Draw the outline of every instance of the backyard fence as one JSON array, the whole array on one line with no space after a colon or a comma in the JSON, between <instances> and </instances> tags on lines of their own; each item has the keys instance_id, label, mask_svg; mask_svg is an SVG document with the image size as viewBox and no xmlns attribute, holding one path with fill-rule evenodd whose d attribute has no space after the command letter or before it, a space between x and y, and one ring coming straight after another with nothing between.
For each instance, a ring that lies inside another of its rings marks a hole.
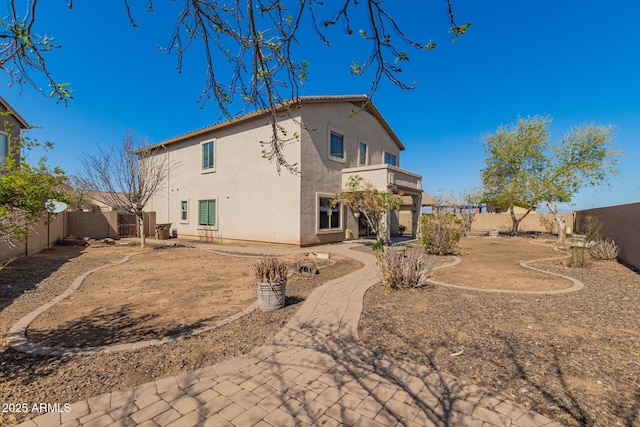
<instances>
[{"instance_id":1,"label":"backyard fence","mask_svg":"<svg viewBox=\"0 0 640 427\"><path fill-rule=\"evenodd\" d=\"M512 225L512 221L509 213L481 213L475 215L475 219L471 227L471 233L484 233L493 230L497 230L501 232L507 232L511 230ZM519 232L549 232L557 235L557 230L554 219L552 214L546 214L530 213L519 225ZM570 227L573 225L573 214L559 214L565 218L565 224Z\"/></svg>"},{"instance_id":2,"label":"backyard fence","mask_svg":"<svg viewBox=\"0 0 640 427\"><path fill-rule=\"evenodd\" d=\"M55 219L48 221L44 218L30 228L29 234L25 242L11 246L4 244L0 249L0 263L12 259L37 253L63 240L66 236L70 235L80 238L88 237L98 239L104 238L137 237L139 233L135 214L124 214L114 211L104 212L97 211L93 212L63 212L57 215ZM153 237L155 233L155 212L145 212L145 237Z\"/></svg>"},{"instance_id":3,"label":"backyard fence","mask_svg":"<svg viewBox=\"0 0 640 427\"><path fill-rule=\"evenodd\" d=\"M595 217L604 224L601 232L603 237L614 240L620 249L619 259L636 269L640 270L640 203L629 204L598 208L576 211L574 227L580 232L584 231L582 227L585 217L590 216Z\"/></svg>"},{"instance_id":4,"label":"backyard fence","mask_svg":"<svg viewBox=\"0 0 640 427\"><path fill-rule=\"evenodd\" d=\"M57 215L55 219L48 221L46 216L35 224L31 226L29 234L25 242L16 244L14 247L4 243L0 249L0 264L11 259L34 254L39 252L53 245L64 237L65 233L66 211Z\"/></svg>"}]
</instances>

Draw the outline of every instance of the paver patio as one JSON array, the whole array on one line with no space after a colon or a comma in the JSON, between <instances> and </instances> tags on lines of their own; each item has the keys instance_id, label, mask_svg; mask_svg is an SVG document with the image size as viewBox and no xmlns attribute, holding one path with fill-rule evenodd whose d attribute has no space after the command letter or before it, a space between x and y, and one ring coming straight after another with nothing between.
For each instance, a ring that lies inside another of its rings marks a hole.
<instances>
[{"instance_id":1,"label":"paver patio","mask_svg":"<svg viewBox=\"0 0 640 427\"><path fill-rule=\"evenodd\" d=\"M354 258L366 264L361 270L323 284L312 293L298 312L270 343L242 357L185 374L106 394L72 404L69 413L51 413L23 422L20 426L157 426L301 426L310 425L397 426L498 426L530 427L559 425L549 419L490 391L426 367L398 361L371 352L358 340L357 329L365 291L378 281L374 256L348 249L350 245L342 244L316 249ZM224 250L240 250L245 253L248 249L228 247Z\"/></svg>"}]
</instances>

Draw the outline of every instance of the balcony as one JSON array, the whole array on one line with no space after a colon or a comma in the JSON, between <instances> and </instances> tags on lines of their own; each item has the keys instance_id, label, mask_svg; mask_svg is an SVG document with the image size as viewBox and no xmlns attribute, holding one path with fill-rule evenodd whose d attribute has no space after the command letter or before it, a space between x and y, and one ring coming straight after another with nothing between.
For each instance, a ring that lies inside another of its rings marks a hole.
<instances>
[{"instance_id":1,"label":"balcony","mask_svg":"<svg viewBox=\"0 0 640 427\"><path fill-rule=\"evenodd\" d=\"M346 184L350 177L357 175L363 178L364 181L371 182L378 190L385 190L391 188L398 192L408 195L417 195L422 193L421 181L422 176L418 174L393 166L386 164L378 164L380 165L362 166L342 169L342 187L345 188Z\"/></svg>"}]
</instances>

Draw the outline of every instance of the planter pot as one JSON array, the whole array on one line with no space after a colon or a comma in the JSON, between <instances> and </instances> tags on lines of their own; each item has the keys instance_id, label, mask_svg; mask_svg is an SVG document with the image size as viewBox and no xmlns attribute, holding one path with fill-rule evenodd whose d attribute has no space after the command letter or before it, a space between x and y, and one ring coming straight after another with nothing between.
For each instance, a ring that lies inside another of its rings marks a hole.
<instances>
[{"instance_id":1,"label":"planter pot","mask_svg":"<svg viewBox=\"0 0 640 427\"><path fill-rule=\"evenodd\" d=\"M285 303L285 290L287 281L285 280L281 282L271 283L257 283L258 307L264 311L272 311L284 307Z\"/></svg>"}]
</instances>

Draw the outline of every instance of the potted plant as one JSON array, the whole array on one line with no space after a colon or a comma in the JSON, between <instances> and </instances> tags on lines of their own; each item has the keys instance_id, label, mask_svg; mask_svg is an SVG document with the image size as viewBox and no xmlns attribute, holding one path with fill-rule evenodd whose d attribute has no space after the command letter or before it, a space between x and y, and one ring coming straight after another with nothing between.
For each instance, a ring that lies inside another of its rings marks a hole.
<instances>
[{"instance_id":1,"label":"potted plant","mask_svg":"<svg viewBox=\"0 0 640 427\"><path fill-rule=\"evenodd\" d=\"M254 268L257 285L258 304L260 309L266 311L271 311L283 307L285 303L285 293L288 269L286 264L273 257L264 257L258 263L254 264Z\"/></svg>"}]
</instances>

